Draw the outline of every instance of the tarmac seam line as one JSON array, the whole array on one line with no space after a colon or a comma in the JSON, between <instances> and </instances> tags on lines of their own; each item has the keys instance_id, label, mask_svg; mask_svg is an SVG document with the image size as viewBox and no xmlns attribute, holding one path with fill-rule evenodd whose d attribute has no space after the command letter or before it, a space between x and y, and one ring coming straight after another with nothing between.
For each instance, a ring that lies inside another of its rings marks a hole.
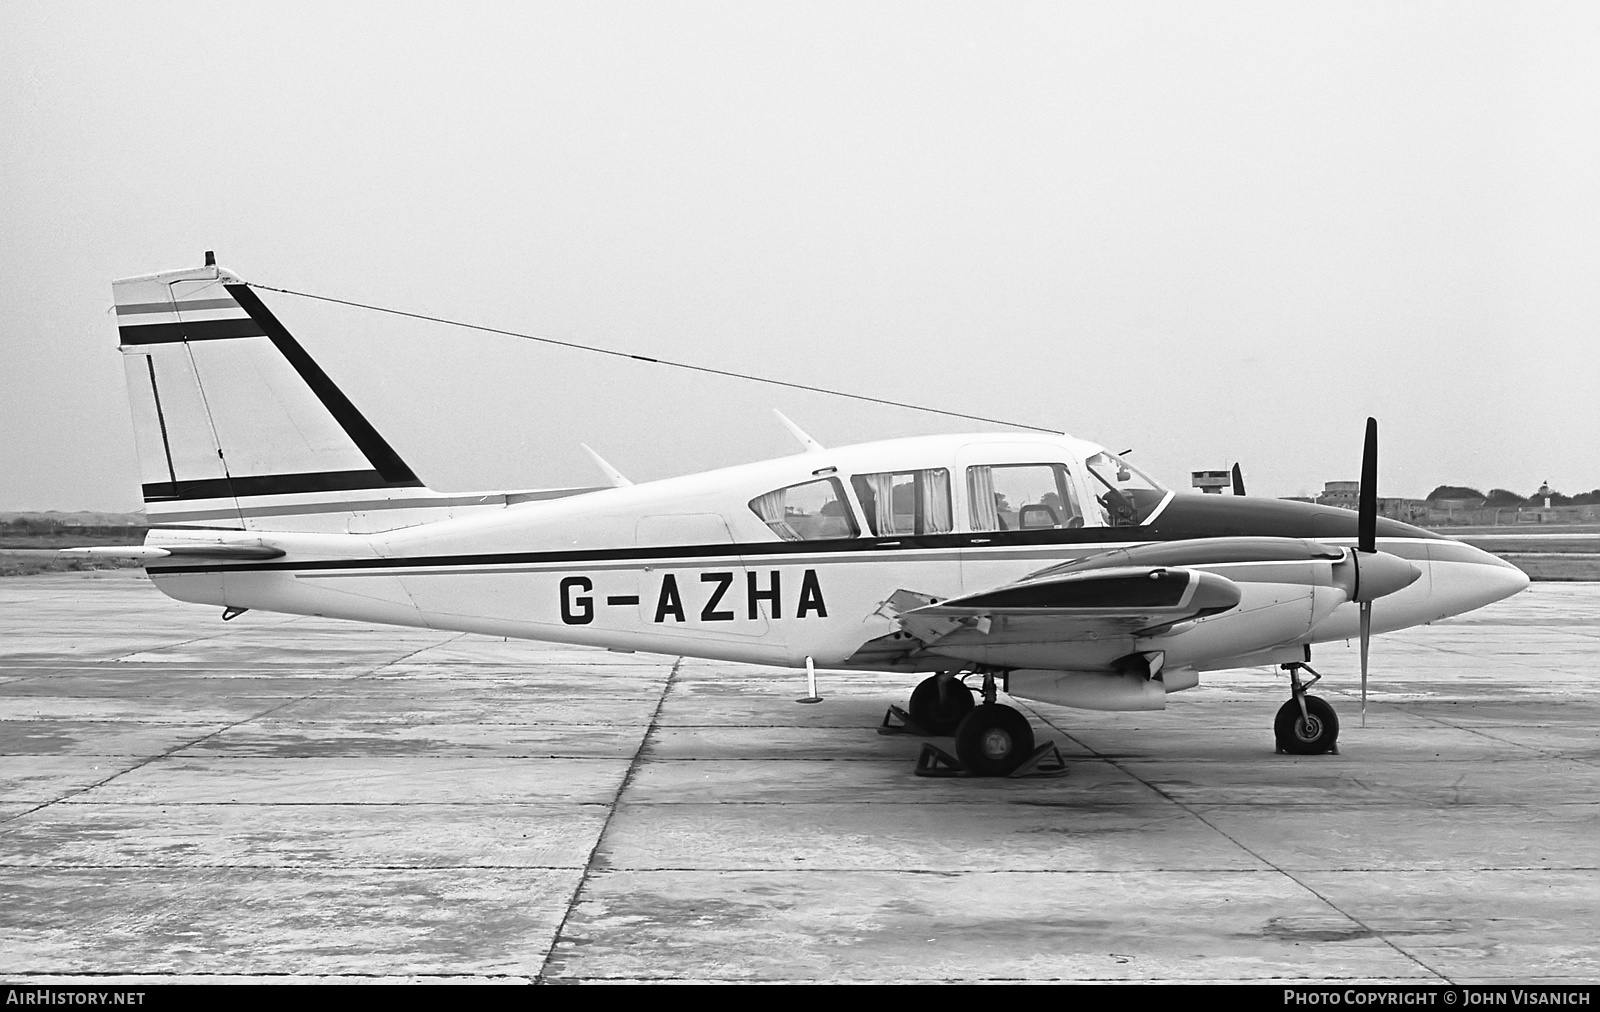
<instances>
[{"instance_id":1,"label":"tarmac seam line","mask_svg":"<svg viewBox=\"0 0 1600 1012\"><path fill-rule=\"evenodd\" d=\"M315 698L323 689L287 700L264 711L222 726L199 737L142 760L103 779L66 793L6 818L0 818L0 828L52 805L63 803L106 784L122 776L183 751L234 728L305 700ZM469 634L459 633L437 643L429 644L361 673L333 681L335 685L346 684L374 673L392 664L398 663L426 650L460 639ZM200 637L187 643L215 637Z\"/></svg>"},{"instance_id":2,"label":"tarmac seam line","mask_svg":"<svg viewBox=\"0 0 1600 1012\"><path fill-rule=\"evenodd\" d=\"M1043 723L1095 754L1099 761L1105 762L1137 781L1201 823L1245 853L1315 897L1327 907L1357 926L1370 937L1378 940L1398 954L1439 979L1453 983L1448 977L1361 920L1341 907L1296 874L1272 861L1221 828L1189 804L1172 795L1157 785L1139 776L1115 758L1100 758L1098 752L1043 716L1036 709L1029 707L1030 712Z\"/></svg>"},{"instance_id":3,"label":"tarmac seam line","mask_svg":"<svg viewBox=\"0 0 1600 1012\"><path fill-rule=\"evenodd\" d=\"M1600 765L1580 757L1566 754L1556 750L1545 749L1493 735L1485 728L1458 724L1432 714L1416 712L1407 708L1419 704L1391 704L1397 710L1442 726L1466 732L1494 742L1511 746L1544 758L1558 759L1572 762L1587 766Z\"/></svg>"},{"instance_id":4,"label":"tarmac seam line","mask_svg":"<svg viewBox=\"0 0 1600 1012\"><path fill-rule=\"evenodd\" d=\"M539 969L534 976L535 983L548 983L547 970L573 912L578 904L611 824L621 803L622 798L642 764L645 751L656 728L658 719L684 658L678 657L674 661L664 681L651 718L632 759L620 782L605 819L583 866L582 872L560 921L551 937L551 942Z\"/></svg>"},{"instance_id":5,"label":"tarmac seam line","mask_svg":"<svg viewBox=\"0 0 1600 1012\"><path fill-rule=\"evenodd\" d=\"M215 633L193 637L189 639L153 647L131 651L104 659L104 663L116 663L137 655L176 648L221 637L229 634L229 630L224 629ZM285 621L281 621L273 624L279 626L301 621L308 616L296 616Z\"/></svg>"}]
</instances>

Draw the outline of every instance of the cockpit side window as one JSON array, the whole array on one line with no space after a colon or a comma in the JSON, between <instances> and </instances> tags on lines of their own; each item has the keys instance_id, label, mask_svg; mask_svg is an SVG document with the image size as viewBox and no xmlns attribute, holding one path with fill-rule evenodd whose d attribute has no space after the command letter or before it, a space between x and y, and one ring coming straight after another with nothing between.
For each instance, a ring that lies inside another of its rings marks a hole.
<instances>
[{"instance_id":1,"label":"cockpit side window","mask_svg":"<svg viewBox=\"0 0 1600 1012\"><path fill-rule=\"evenodd\" d=\"M911 535L947 533L953 530L950 491L949 470L940 468L898 472L865 473L853 476L851 480L869 528L875 536Z\"/></svg>"},{"instance_id":2,"label":"cockpit side window","mask_svg":"<svg viewBox=\"0 0 1600 1012\"><path fill-rule=\"evenodd\" d=\"M1084 518L1070 474L1063 464L1030 464L978 465L967 468L968 495L972 531L999 531L1075 528L1084 526Z\"/></svg>"},{"instance_id":3,"label":"cockpit side window","mask_svg":"<svg viewBox=\"0 0 1600 1012\"><path fill-rule=\"evenodd\" d=\"M855 538L859 530L844 494L843 485L835 478L827 478L776 490L757 497L749 502L750 509L785 541L813 541Z\"/></svg>"}]
</instances>

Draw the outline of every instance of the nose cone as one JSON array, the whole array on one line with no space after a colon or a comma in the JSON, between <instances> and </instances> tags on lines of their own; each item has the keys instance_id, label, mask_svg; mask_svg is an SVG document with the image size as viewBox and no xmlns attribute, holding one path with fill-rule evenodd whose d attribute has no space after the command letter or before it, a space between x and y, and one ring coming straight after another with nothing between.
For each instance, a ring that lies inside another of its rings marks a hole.
<instances>
[{"instance_id":1,"label":"nose cone","mask_svg":"<svg viewBox=\"0 0 1600 1012\"><path fill-rule=\"evenodd\" d=\"M1515 566L1487 552L1460 542L1439 540L1427 543L1432 579L1432 591L1430 599L1438 617L1460 614L1500 601L1526 589L1530 582L1528 576Z\"/></svg>"},{"instance_id":2,"label":"nose cone","mask_svg":"<svg viewBox=\"0 0 1600 1012\"><path fill-rule=\"evenodd\" d=\"M1368 602L1404 589L1421 577L1421 570L1410 562L1392 554L1381 552L1354 552L1359 574L1355 601Z\"/></svg>"},{"instance_id":3,"label":"nose cone","mask_svg":"<svg viewBox=\"0 0 1600 1012\"><path fill-rule=\"evenodd\" d=\"M1475 606L1479 607L1508 598L1526 589L1531 581L1527 574L1513 564L1480 549L1470 548L1474 555L1470 574L1462 578L1468 584L1479 603Z\"/></svg>"}]
</instances>

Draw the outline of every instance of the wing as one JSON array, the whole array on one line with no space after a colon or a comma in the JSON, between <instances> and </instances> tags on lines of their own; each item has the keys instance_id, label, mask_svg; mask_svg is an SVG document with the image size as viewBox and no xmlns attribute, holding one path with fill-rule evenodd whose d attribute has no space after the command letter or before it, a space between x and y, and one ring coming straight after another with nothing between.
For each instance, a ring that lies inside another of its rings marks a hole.
<instances>
[{"instance_id":1,"label":"wing","mask_svg":"<svg viewBox=\"0 0 1600 1012\"><path fill-rule=\"evenodd\" d=\"M902 591L886 602L885 611L897 621L897 632L864 645L858 653L859 661L894 659L909 663L935 656L999 666L1085 669L1111 666L1116 659L1130 652L1133 638L1159 635L1180 623L1229 610L1241 602L1241 589L1226 577L1194 569L1159 566L1119 566L1086 571L1039 575L989 590L940 601Z\"/></svg>"},{"instance_id":2,"label":"wing","mask_svg":"<svg viewBox=\"0 0 1600 1012\"><path fill-rule=\"evenodd\" d=\"M1082 631L1152 635L1177 623L1231 609L1242 599L1239 587L1225 577L1193 569L1161 567L1116 567L1099 570L1027 579L1009 585L915 608L900 615L902 628L927 642L943 638L959 627L989 627L985 632L993 635L997 621L1008 627L1023 627L1048 634L1054 631L1070 637Z\"/></svg>"}]
</instances>

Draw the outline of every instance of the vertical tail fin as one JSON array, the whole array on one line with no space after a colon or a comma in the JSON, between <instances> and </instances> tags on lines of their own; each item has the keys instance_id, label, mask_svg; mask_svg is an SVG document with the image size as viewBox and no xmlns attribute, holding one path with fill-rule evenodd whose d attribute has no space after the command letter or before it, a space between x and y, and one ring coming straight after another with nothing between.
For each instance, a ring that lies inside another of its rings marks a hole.
<instances>
[{"instance_id":1,"label":"vertical tail fin","mask_svg":"<svg viewBox=\"0 0 1600 1012\"><path fill-rule=\"evenodd\" d=\"M206 267L129 278L112 282L147 515L152 526L221 526L254 530L371 533L440 520L471 511L581 494L594 488L558 488L509 492L446 494L428 488L247 285L207 256Z\"/></svg>"},{"instance_id":2,"label":"vertical tail fin","mask_svg":"<svg viewBox=\"0 0 1600 1012\"><path fill-rule=\"evenodd\" d=\"M392 500L400 490L421 490L421 481L249 288L228 271L209 267L116 280L113 288L145 501L152 522L201 523L255 526L262 516L313 512L305 507L324 506L347 513L357 500Z\"/></svg>"}]
</instances>

